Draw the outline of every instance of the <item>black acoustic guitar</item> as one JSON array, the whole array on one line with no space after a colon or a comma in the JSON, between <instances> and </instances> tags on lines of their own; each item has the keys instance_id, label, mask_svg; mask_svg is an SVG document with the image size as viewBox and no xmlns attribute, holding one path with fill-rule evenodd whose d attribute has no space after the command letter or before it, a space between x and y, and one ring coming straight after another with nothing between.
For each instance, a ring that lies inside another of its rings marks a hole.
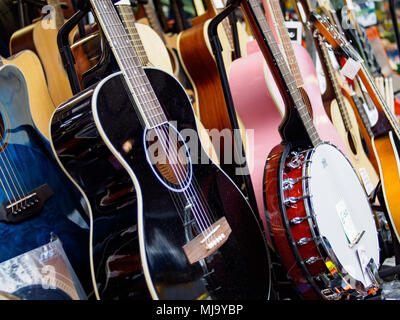
<instances>
[{"instance_id":1,"label":"black acoustic guitar","mask_svg":"<svg viewBox=\"0 0 400 320\"><path fill-rule=\"evenodd\" d=\"M132 46L131 41L119 19L111 0L91 0L90 3L122 71L109 76L60 106L53 116L51 127L52 142L56 155L64 169L89 200L93 235L93 267L98 288L97 298L116 299L269 299L271 287L270 258L260 223L243 195L223 171L208 158L197 136L186 142L189 134L197 131L193 109L183 87L170 74L154 68L143 68ZM109 233L104 238L104 229Z\"/></svg>"}]
</instances>

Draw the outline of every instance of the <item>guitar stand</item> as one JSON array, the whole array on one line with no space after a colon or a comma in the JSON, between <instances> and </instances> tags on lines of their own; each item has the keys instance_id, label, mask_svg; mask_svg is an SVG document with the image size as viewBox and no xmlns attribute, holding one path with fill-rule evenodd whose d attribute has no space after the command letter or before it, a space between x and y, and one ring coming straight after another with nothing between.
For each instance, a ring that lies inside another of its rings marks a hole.
<instances>
[{"instance_id":1,"label":"guitar stand","mask_svg":"<svg viewBox=\"0 0 400 320\"><path fill-rule=\"evenodd\" d=\"M228 113L233 131L239 132L239 127L234 105L230 89L229 82L227 78L226 71L222 56L222 50L217 31L218 25L227 17L233 13L236 8L240 5L241 0L233 2L228 1L228 2L224 10L214 17L211 21L208 27L208 32L211 45L216 62L226 103ZM245 186L247 193L247 198L254 212L258 212L258 209L252 183L250 178L250 174L243 174ZM233 134L234 138L234 146L240 146L243 158L246 159L244 152L243 142L240 134ZM247 160L246 163L241 166L247 169ZM237 34L236 39L237 41Z\"/></svg>"},{"instance_id":2,"label":"guitar stand","mask_svg":"<svg viewBox=\"0 0 400 320\"><path fill-rule=\"evenodd\" d=\"M69 35L72 30L84 17L90 10L90 7L86 7L85 9L79 10L69 19L65 22L58 32L57 37L57 42L61 58L69 79L73 95L77 94L81 91L81 87L76 73L75 66L75 59L72 53L69 42Z\"/></svg>"},{"instance_id":3,"label":"guitar stand","mask_svg":"<svg viewBox=\"0 0 400 320\"><path fill-rule=\"evenodd\" d=\"M390 267L380 268L378 274L381 279L391 277L391 278L400 276L400 245L394 232L393 227L390 223L388 223L389 227L390 234L392 235L392 239L391 250L386 248L380 252L388 251L394 254L395 260L396 265L394 267ZM384 199L382 191L382 186L380 181L379 183L370 197L370 201L374 210L382 212L387 220L389 222L389 216L385 205L384 205ZM380 205L373 205L376 199L379 201ZM381 240L385 243L385 238ZM389 256L391 254L386 254Z\"/></svg>"}]
</instances>

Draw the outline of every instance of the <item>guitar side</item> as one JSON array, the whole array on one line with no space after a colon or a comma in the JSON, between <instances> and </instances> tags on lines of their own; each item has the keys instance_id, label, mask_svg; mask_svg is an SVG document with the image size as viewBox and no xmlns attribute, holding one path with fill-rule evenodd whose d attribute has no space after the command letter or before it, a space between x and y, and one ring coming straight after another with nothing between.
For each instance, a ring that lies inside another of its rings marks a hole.
<instances>
[{"instance_id":1,"label":"guitar side","mask_svg":"<svg viewBox=\"0 0 400 320\"><path fill-rule=\"evenodd\" d=\"M332 121L342 139L345 143L348 153L349 158L365 188L368 194L372 192L378 184L379 180L378 175L366 154L363 147L358 124L355 114L347 98L343 98L344 106L348 115L348 119L351 126L351 129L347 132L339 108L337 101L333 100L331 103L331 111Z\"/></svg>"},{"instance_id":2,"label":"guitar side","mask_svg":"<svg viewBox=\"0 0 400 320\"><path fill-rule=\"evenodd\" d=\"M400 214L399 210L400 206L400 200L399 196L400 188L400 175L398 166L399 164L399 155L398 150L399 142L396 137L391 131L389 134L381 137L372 138L373 152L374 150L379 167L379 173L382 186L384 199L390 220L397 239L400 239Z\"/></svg>"}]
</instances>

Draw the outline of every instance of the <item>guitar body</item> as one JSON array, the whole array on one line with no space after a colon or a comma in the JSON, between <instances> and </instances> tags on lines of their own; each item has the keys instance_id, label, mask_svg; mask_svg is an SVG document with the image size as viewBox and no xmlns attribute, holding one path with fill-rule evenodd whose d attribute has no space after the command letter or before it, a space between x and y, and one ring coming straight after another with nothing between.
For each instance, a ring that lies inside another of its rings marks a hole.
<instances>
[{"instance_id":1,"label":"guitar body","mask_svg":"<svg viewBox=\"0 0 400 320\"><path fill-rule=\"evenodd\" d=\"M136 30L139 36L142 41L143 46L151 65L163 70L171 74L174 74L174 69L170 57L170 55L165 45L162 40L154 30L150 27L146 25L139 23L135 23Z\"/></svg>"},{"instance_id":2,"label":"guitar body","mask_svg":"<svg viewBox=\"0 0 400 320\"><path fill-rule=\"evenodd\" d=\"M2 205L2 217L7 205L11 203L14 213L12 217L26 216L26 220L10 222L0 221L0 261L2 262L50 242L52 233L60 238L67 256L85 290L91 290L91 286L89 270L89 221L79 201L78 194L71 183L47 149L44 142L34 127L29 110L29 98L24 76L18 68L12 65L7 65L0 68L0 88L1 119L6 132L2 131L2 150L0 154L1 182L0 201ZM15 202L21 199L19 203Z\"/></svg>"},{"instance_id":3,"label":"guitar body","mask_svg":"<svg viewBox=\"0 0 400 320\"><path fill-rule=\"evenodd\" d=\"M15 54L24 49L31 49L34 47L33 51L37 53L42 63L45 73L50 94L55 106L57 106L71 97L72 97L72 92L68 76L61 60L57 43L57 38L58 30L50 28L45 30L43 27L41 21L39 21L31 26L23 33L25 37L19 37L19 33L12 35L10 42L10 50L11 54ZM32 31L32 39L33 43L26 42L26 33Z\"/></svg>"},{"instance_id":4,"label":"guitar body","mask_svg":"<svg viewBox=\"0 0 400 320\"><path fill-rule=\"evenodd\" d=\"M216 129L220 131L232 128L226 104L220 77L208 37L208 26L211 20L207 20L205 23L196 25L180 33L178 37L178 47L179 57L181 62L193 88L195 97L194 110L195 114L203 125L205 129L211 130ZM228 39L221 24L217 29L219 38L222 47L223 61L228 74L232 62L232 57ZM244 126L239 114L237 114L238 123L244 148L247 149L247 137ZM224 155L224 150L218 147L223 143L212 141L220 156ZM220 161L222 165L224 161L220 157ZM223 167L226 171L230 170L226 167Z\"/></svg>"},{"instance_id":5,"label":"guitar body","mask_svg":"<svg viewBox=\"0 0 400 320\"><path fill-rule=\"evenodd\" d=\"M378 184L379 178L374 168L366 154L363 147L359 129L357 119L351 106L347 98L343 98L344 106L349 117L349 122L351 126L349 131L346 130L340 110L337 101L333 100L331 103L331 115L334 126L344 142L348 151L349 158L365 188L368 194L372 192Z\"/></svg>"},{"instance_id":6,"label":"guitar body","mask_svg":"<svg viewBox=\"0 0 400 320\"><path fill-rule=\"evenodd\" d=\"M95 269L100 295L106 298L132 299L147 297L163 299L203 299L209 297L216 299L264 299L268 297L270 285L269 258L264 239L258 221L241 193L227 176L214 163L200 164L200 158L206 156L199 140L193 141L201 149L189 161L192 165L192 178L187 187L192 189L192 182L216 217L225 216L232 230L226 242L212 254L198 262L190 263L182 247L191 241L196 234L197 226L193 219L191 206L184 198L185 192L177 192L167 186L165 178L155 174L156 167L148 162L148 152L144 147L145 137L148 131L144 130L126 91L122 75L118 73L109 76L91 90L82 93L80 102L69 102L57 109L52 124L53 145L59 161L89 200L94 224L94 250L106 243L107 251L99 256L95 253ZM179 133L182 129L197 131L193 111L184 89L171 75L160 70L146 68L145 72L168 118L176 120L174 125ZM130 195L115 197L117 205L111 206L107 213L102 212L100 200L110 193L107 188L125 186L118 189L130 190ZM100 236L102 220L109 231ZM69 120L77 116L81 119L77 122ZM117 263L126 260L129 264ZM191 148L191 154L197 147ZM119 129L115 130L115 122Z\"/></svg>"},{"instance_id":7,"label":"guitar body","mask_svg":"<svg viewBox=\"0 0 400 320\"><path fill-rule=\"evenodd\" d=\"M49 131L49 126L51 117L55 109L53 102L49 93L45 77L41 63L36 54L29 50L25 50L7 59L1 57L1 64L6 65L11 64L16 66L23 72L28 90L30 112L35 126L40 133L46 140L50 140Z\"/></svg>"},{"instance_id":8,"label":"guitar body","mask_svg":"<svg viewBox=\"0 0 400 320\"><path fill-rule=\"evenodd\" d=\"M281 140L278 129L285 112L284 104L269 68L260 50L251 49L252 53L245 57L234 61L229 72L229 82L235 107L246 128L254 130L254 150L248 153L248 162L252 167L251 176L260 214L265 211L262 193L265 158L269 153ZM299 66L305 82L305 89L310 98L314 117L314 122L319 134L327 141L334 143L342 150L346 150L344 143L328 118L323 107L319 90L318 84L315 80L316 72L311 58L303 46L293 45L296 56L301 62ZM265 215L261 214L261 217L265 224ZM253 43L249 43L249 47L254 47Z\"/></svg>"},{"instance_id":9,"label":"guitar body","mask_svg":"<svg viewBox=\"0 0 400 320\"><path fill-rule=\"evenodd\" d=\"M395 134L389 131L389 134L372 139L372 143L379 167L379 172L387 211L397 239L400 240L400 200L399 196L400 184L400 177L398 167L399 151L399 142Z\"/></svg>"}]
</instances>

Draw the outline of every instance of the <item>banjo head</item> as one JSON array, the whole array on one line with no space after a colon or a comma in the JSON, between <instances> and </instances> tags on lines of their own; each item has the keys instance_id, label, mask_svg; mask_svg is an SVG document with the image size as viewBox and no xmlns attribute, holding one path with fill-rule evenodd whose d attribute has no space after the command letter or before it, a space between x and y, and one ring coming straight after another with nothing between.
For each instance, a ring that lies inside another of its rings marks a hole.
<instances>
[{"instance_id":1,"label":"banjo head","mask_svg":"<svg viewBox=\"0 0 400 320\"><path fill-rule=\"evenodd\" d=\"M309 161L304 169L310 178L305 181L307 191L311 195L309 199L312 211L315 215L316 226L309 224L322 239L322 245L335 267L352 287L362 291L372 283L361 264L360 259L367 262L373 259L376 265L379 266L379 254L380 250L376 226L372 210L365 191L358 177L349 161L337 148L327 143L318 146L309 153Z\"/></svg>"}]
</instances>

